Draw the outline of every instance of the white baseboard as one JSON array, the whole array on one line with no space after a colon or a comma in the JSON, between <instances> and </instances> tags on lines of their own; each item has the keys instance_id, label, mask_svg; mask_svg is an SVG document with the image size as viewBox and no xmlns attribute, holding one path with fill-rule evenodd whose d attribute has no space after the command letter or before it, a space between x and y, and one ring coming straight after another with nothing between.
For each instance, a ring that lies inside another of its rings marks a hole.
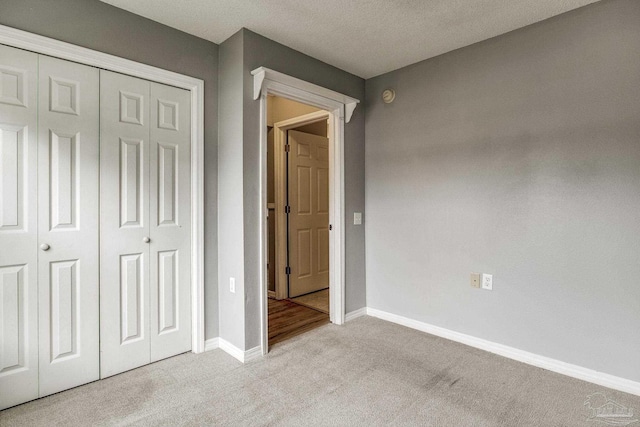
<instances>
[{"instance_id":1,"label":"white baseboard","mask_svg":"<svg viewBox=\"0 0 640 427\"><path fill-rule=\"evenodd\" d=\"M244 363L244 351L235 346L227 341L219 337L219 348L238 360Z\"/></svg>"},{"instance_id":2,"label":"white baseboard","mask_svg":"<svg viewBox=\"0 0 640 427\"><path fill-rule=\"evenodd\" d=\"M243 363L245 363L260 357L262 356L262 350L260 346L255 347L251 349L244 351L232 344L222 338L214 338L205 342L205 352L211 349L219 348L238 360ZM211 347L209 347L209 343L211 340ZM214 345L214 340L215 342L215 348Z\"/></svg>"},{"instance_id":3,"label":"white baseboard","mask_svg":"<svg viewBox=\"0 0 640 427\"><path fill-rule=\"evenodd\" d=\"M397 315L368 307L366 313L371 316L457 342L521 362L551 371L609 388L640 396L640 382L637 382L550 358L471 336Z\"/></svg>"},{"instance_id":4,"label":"white baseboard","mask_svg":"<svg viewBox=\"0 0 640 427\"><path fill-rule=\"evenodd\" d=\"M364 307L363 308L350 312L345 315L345 322L348 322L357 318L360 317L367 315L367 309L368 308Z\"/></svg>"},{"instance_id":5,"label":"white baseboard","mask_svg":"<svg viewBox=\"0 0 640 427\"><path fill-rule=\"evenodd\" d=\"M215 338L209 339L205 341L204 352L212 350L219 348L219 338L217 337Z\"/></svg>"},{"instance_id":6,"label":"white baseboard","mask_svg":"<svg viewBox=\"0 0 640 427\"><path fill-rule=\"evenodd\" d=\"M244 352L244 361L245 363L258 358L262 357L262 348L259 346L257 346Z\"/></svg>"}]
</instances>

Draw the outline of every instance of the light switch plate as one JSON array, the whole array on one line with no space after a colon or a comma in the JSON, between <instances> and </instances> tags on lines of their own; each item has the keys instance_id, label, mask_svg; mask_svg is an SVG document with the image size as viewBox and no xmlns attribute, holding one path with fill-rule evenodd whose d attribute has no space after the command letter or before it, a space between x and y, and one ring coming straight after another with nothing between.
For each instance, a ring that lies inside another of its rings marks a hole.
<instances>
[{"instance_id":1,"label":"light switch plate","mask_svg":"<svg viewBox=\"0 0 640 427\"><path fill-rule=\"evenodd\" d=\"M354 212L354 225L361 225L362 223L362 213L360 212Z\"/></svg>"},{"instance_id":2,"label":"light switch plate","mask_svg":"<svg viewBox=\"0 0 640 427\"><path fill-rule=\"evenodd\" d=\"M479 273L471 273L470 279L470 283L472 287L476 288L480 288L481 278L481 274Z\"/></svg>"},{"instance_id":3,"label":"light switch plate","mask_svg":"<svg viewBox=\"0 0 640 427\"><path fill-rule=\"evenodd\" d=\"M492 281L493 277L491 274L487 274L483 273L482 276L482 288L486 290L492 290Z\"/></svg>"},{"instance_id":4,"label":"light switch plate","mask_svg":"<svg viewBox=\"0 0 640 427\"><path fill-rule=\"evenodd\" d=\"M231 293L235 293L235 278L231 277L230 278L230 291Z\"/></svg>"}]
</instances>

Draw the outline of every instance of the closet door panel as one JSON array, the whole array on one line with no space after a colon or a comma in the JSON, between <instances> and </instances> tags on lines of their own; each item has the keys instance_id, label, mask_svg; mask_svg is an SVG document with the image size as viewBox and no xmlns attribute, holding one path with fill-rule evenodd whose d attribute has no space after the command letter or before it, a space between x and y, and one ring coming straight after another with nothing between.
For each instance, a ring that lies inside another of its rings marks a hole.
<instances>
[{"instance_id":1,"label":"closet door panel","mask_svg":"<svg viewBox=\"0 0 640 427\"><path fill-rule=\"evenodd\" d=\"M0 410L38 397L38 351L37 244L37 64L38 58L37 54L0 45L0 299Z\"/></svg>"},{"instance_id":2,"label":"closet door panel","mask_svg":"<svg viewBox=\"0 0 640 427\"><path fill-rule=\"evenodd\" d=\"M39 339L40 397L99 379L99 305L98 224L99 208L98 188L99 144L99 71L95 68L40 55L39 60L38 191L38 242L40 246L38 275L39 301Z\"/></svg>"},{"instance_id":3,"label":"closet door panel","mask_svg":"<svg viewBox=\"0 0 640 427\"><path fill-rule=\"evenodd\" d=\"M101 378L110 376L146 364L150 362L149 303L149 239L150 234L149 207L149 82L131 77L103 70L100 77L101 108L100 191L101 208L100 225L101 247L100 287L101 345Z\"/></svg>"},{"instance_id":4,"label":"closet door panel","mask_svg":"<svg viewBox=\"0 0 640 427\"><path fill-rule=\"evenodd\" d=\"M150 206L151 262L151 303L150 320L151 342L151 360L154 361L191 350L190 233L191 222L190 213L190 93L185 90L151 82L150 159Z\"/></svg>"}]
</instances>

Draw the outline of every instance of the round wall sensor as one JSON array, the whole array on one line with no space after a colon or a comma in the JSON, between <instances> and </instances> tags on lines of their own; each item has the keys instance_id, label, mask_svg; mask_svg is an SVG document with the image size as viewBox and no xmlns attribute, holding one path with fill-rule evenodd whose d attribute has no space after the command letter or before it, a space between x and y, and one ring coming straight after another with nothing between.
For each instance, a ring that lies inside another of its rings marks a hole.
<instances>
[{"instance_id":1,"label":"round wall sensor","mask_svg":"<svg viewBox=\"0 0 640 427\"><path fill-rule=\"evenodd\" d=\"M388 104L393 102L395 98L396 95L394 90L392 89L387 89L383 91L382 96L383 102Z\"/></svg>"}]
</instances>

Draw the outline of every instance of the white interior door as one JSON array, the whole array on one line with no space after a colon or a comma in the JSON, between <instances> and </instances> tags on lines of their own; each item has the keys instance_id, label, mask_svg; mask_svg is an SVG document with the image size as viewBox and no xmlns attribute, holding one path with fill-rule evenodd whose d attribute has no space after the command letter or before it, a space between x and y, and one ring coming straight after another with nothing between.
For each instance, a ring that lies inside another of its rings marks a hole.
<instances>
[{"instance_id":1,"label":"white interior door","mask_svg":"<svg viewBox=\"0 0 640 427\"><path fill-rule=\"evenodd\" d=\"M288 132L288 141L290 148L288 155L288 193L290 210L289 219L289 264L290 268L289 285L289 298L328 288L329 283L329 173L328 138L292 130Z\"/></svg>"},{"instance_id":2,"label":"white interior door","mask_svg":"<svg viewBox=\"0 0 640 427\"><path fill-rule=\"evenodd\" d=\"M190 249L190 95L188 91L151 82L150 95L151 100L150 141L150 251L150 306L151 362L191 350Z\"/></svg>"},{"instance_id":3,"label":"white interior door","mask_svg":"<svg viewBox=\"0 0 640 427\"><path fill-rule=\"evenodd\" d=\"M100 74L100 115L101 119L100 170L100 196L101 204L100 227L100 257L101 378L107 377L146 364L150 362L149 307L149 244L150 240L149 205L149 82L120 74L102 70Z\"/></svg>"},{"instance_id":4,"label":"white interior door","mask_svg":"<svg viewBox=\"0 0 640 427\"><path fill-rule=\"evenodd\" d=\"M28 52L0 45L0 410L38 397L38 359L37 236L37 69L38 55Z\"/></svg>"},{"instance_id":5,"label":"white interior door","mask_svg":"<svg viewBox=\"0 0 640 427\"><path fill-rule=\"evenodd\" d=\"M39 343L40 397L98 379L99 375L99 313L98 235L99 99L99 69L40 55L39 60L38 192L39 296Z\"/></svg>"}]
</instances>

